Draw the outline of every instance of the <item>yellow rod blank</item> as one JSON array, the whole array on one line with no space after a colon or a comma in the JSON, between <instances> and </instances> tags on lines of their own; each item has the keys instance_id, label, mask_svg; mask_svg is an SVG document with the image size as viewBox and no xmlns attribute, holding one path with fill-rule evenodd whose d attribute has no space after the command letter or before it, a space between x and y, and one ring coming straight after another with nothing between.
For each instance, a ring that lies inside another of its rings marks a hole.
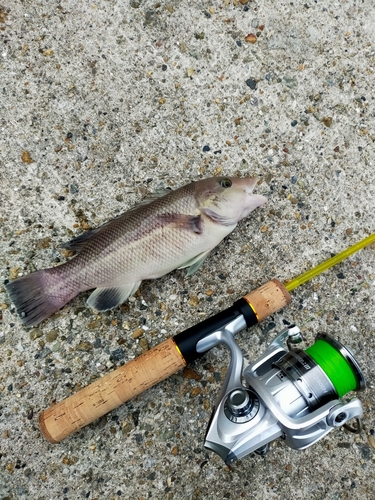
<instances>
[{"instance_id":1,"label":"yellow rod blank","mask_svg":"<svg viewBox=\"0 0 375 500\"><path fill-rule=\"evenodd\" d=\"M337 264L350 256L361 249L375 242L375 233L374 233L360 241L338 254L297 277L285 284L285 287L289 292L294 289L318 275L322 273L331 267Z\"/></svg>"}]
</instances>

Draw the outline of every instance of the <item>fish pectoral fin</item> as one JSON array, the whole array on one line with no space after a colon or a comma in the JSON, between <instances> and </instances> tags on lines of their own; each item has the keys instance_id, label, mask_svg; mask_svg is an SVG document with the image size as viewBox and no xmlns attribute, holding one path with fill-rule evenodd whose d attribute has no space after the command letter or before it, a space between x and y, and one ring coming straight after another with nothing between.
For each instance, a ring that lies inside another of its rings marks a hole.
<instances>
[{"instance_id":1,"label":"fish pectoral fin","mask_svg":"<svg viewBox=\"0 0 375 500\"><path fill-rule=\"evenodd\" d=\"M189 276L195 273L202 265L208 254L210 253L211 249L207 251L197 255L197 256L183 264L183 265L179 267L179 269L183 269L184 268L189 267L188 271L187 276Z\"/></svg>"},{"instance_id":2,"label":"fish pectoral fin","mask_svg":"<svg viewBox=\"0 0 375 500\"><path fill-rule=\"evenodd\" d=\"M202 220L200 215L196 215L167 213L168 214L159 214L158 219L162 225L169 226L184 230L191 231L197 234L201 234L203 229L202 228Z\"/></svg>"},{"instance_id":3,"label":"fish pectoral fin","mask_svg":"<svg viewBox=\"0 0 375 500\"><path fill-rule=\"evenodd\" d=\"M135 293L139 287L142 281L138 281L140 282L128 284L123 286L108 288L98 288L94 290L88 298L86 303L93 309L100 311L104 311L112 309L117 306L121 305L127 298Z\"/></svg>"}]
</instances>

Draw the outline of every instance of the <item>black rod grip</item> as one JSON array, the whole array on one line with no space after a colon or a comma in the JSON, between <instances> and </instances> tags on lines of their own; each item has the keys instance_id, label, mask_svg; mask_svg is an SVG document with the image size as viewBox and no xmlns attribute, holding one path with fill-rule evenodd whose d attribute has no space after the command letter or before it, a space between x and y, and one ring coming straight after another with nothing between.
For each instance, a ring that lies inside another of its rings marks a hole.
<instances>
[{"instance_id":1,"label":"black rod grip","mask_svg":"<svg viewBox=\"0 0 375 500\"><path fill-rule=\"evenodd\" d=\"M248 327L252 326L258 323L257 318L253 310L249 305L246 300L240 299L227 309L216 314L176 335L173 338L177 346L186 362L189 363L202 356L205 353L198 353L196 349L197 344L201 339L214 332L221 329L226 325L237 318L238 316L243 315L246 321Z\"/></svg>"}]
</instances>

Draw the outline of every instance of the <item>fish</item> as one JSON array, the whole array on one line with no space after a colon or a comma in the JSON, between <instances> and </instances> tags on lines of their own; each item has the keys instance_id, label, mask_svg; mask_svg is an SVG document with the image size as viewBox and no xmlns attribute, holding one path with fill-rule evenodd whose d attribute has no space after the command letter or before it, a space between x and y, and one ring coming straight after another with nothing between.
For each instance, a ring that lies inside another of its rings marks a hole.
<instances>
[{"instance_id":1,"label":"fish","mask_svg":"<svg viewBox=\"0 0 375 500\"><path fill-rule=\"evenodd\" d=\"M210 251L235 229L237 223L266 202L268 198L252 192L258 181L257 177L212 177L192 182L177 189L153 196L99 227L88 231L61 246L77 253L72 259L55 267L42 269L7 282L5 288L23 324L28 327L37 325L60 309L81 292L94 289L87 300L87 305L97 311L107 311L120 305L136 292L143 280L159 278L176 269L189 268L187 274L191 275L200 268Z\"/></svg>"}]
</instances>

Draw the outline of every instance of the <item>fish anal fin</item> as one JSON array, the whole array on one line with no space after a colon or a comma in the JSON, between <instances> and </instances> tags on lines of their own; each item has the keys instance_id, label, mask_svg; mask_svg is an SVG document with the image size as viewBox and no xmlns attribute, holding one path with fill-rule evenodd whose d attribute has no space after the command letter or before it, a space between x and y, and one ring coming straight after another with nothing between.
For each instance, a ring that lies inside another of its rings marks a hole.
<instances>
[{"instance_id":1,"label":"fish anal fin","mask_svg":"<svg viewBox=\"0 0 375 500\"><path fill-rule=\"evenodd\" d=\"M97 288L93 291L87 300L87 304L93 309L100 311L106 311L114 308L120 305L130 296L134 294L139 287L142 281L136 283L132 283L125 285L117 287Z\"/></svg>"}]
</instances>

